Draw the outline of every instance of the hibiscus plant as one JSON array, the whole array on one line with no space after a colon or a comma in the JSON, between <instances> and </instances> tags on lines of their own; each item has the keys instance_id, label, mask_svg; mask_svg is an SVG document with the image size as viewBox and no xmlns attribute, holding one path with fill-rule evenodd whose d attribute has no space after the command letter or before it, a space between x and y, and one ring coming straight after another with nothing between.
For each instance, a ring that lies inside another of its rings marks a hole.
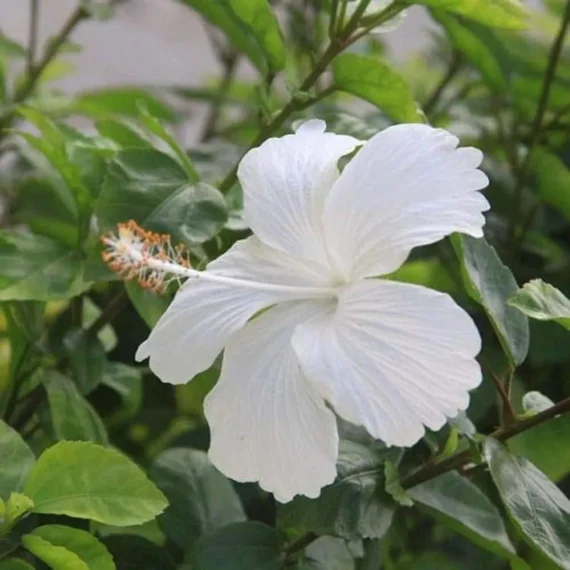
<instances>
[{"instance_id":1,"label":"hibiscus plant","mask_svg":"<svg viewBox=\"0 0 570 570\"><path fill-rule=\"evenodd\" d=\"M55 82L79 49L74 32L88 26L94 34L138 9L136 0L79 0L58 33L42 45L38 32L48 0L29 0L29 41L19 44L6 27L0 38L0 570L465 570L570 570L570 298L570 71L570 0L171 0L203 23L219 65L199 89L182 84L120 87L62 93ZM406 45L406 26L418 17L429 20L432 32L419 52L404 58L387 50L395 28ZM195 135L190 143L179 135L189 130Z\"/></svg>"}]
</instances>

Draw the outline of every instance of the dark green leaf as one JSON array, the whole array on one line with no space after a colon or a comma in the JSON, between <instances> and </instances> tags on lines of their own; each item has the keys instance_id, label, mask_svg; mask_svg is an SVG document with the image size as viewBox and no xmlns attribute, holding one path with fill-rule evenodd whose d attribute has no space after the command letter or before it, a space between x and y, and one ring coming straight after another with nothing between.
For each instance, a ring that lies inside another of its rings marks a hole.
<instances>
[{"instance_id":1,"label":"dark green leaf","mask_svg":"<svg viewBox=\"0 0 570 570\"><path fill-rule=\"evenodd\" d=\"M500 28L513 29L522 29L526 28L526 21L528 14L522 5L518 0L416 0L416 3L425 5L431 8L440 9L456 13L462 16L476 20L488 26Z\"/></svg>"},{"instance_id":2,"label":"dark green leaf","mask_svg":"<svg viewBox=\"0 0 570 570\"><path fill-rule=\"evenodd\" d=\"M527 283L510 299L509 304L515 307L530 318L546 321L552 320L570 331L570 300L559 290L553 286L539 279L534 279Z\"/></svg>"},{"instance_id":3,"label":"dark green leaf","mask_svg":"<svg viewBox=\"0 0 570 570\"><path fill-rule=\"evenodd\" d=\"M144 538L136 535L109 535L103 541L113 556L117 570L176 570L176 566L164 549Z\"/></svg>"},{"instance_id":4,"label":"dark green leaf","mask_svg":"<svg viewBox=\"0 0 570 570\"><path fill-rule=\"evenodd\" d=\"M278 536L278 532L274 529L257 522L239 522L218 529L202 537L197 543L192 555L192 560L196 570L282 570L283 562Z\"/></svg>"},{"instance_id":5,"label":"dark green leaf","mask_svg":"<svg viewBox=\"0 0 570 570\"><path fill-rule=\"evenodd\" d=\"M384 465L388 452L375 450L361 444L342 440L337 468L337 480L331 485L323 489L320 496L316 499L297 497L291 502L278 506L278 521L280 526L306 532L311 531L319 534L336 536L350 540L365 538L382 538L390 526L394 514L395 506L390 497L383 492Z\"/></svg>"},{"instance_id":6,"label":"dark green leaf","mask_svg":"<svg viewBox=\"0 0 570 570\"><path fill-rule=\"evenodd\" d=\"M123 401L123 405L122 409L110 418L108 422L112 423L124 421L134 416L139 409L142 402L142 377L139 369L120 363L110 362L106 362L103 371L102 383L117 392Z\"/></svg>"},{"instance_id":7,"label":"dark green leaf","mask_svg":"<svg viewBox=\"0 0 570 570\"><path fill-rule=\"evenodd\" d=\"M303 559L299 565L299 570L356 570L355 558L348 543L344 540L337 538L324 536L319 538L308 546L305 550L305 554Z\"/></svg>"},{"instance_id":8,"label":"dark green leaf","mask_svg":"<svg viewBox=\"0 0 570 570\"><path fill-rule=\"evenodd\" d=\"M125 287L130 300L139 314L150 328L154 327L162 315L166 310L170 304L170 299L167 297L148 290L143 288L136 282L126 282Z\"/></svg>"},{"instance_id":9,"label":"dark green leaf","mask_svg":"<svg viewBox=\"0 0 570 570\"><path fill-rule=\"evenodd\" d=\"M564 570L570 569L570 502L552 481L529 461L521 457L509 453L503 445L488 437L484 446L485 457L489 465L492 477L510 516L519 528L527 541L535 547Z\"/></svg>"},{"instance_id":10,"label":"dark green leaf","mask_svg":"<svg viewBox=\"0 0 570 570\"><path fill-rule=\"evenodd\" d=\"M83 394L88 394L95 389L101 381L106 360L106 355L105 350L100 340L94 335L89 334L86 330L71 330L66 335L63 341L65 348L67 352L74 380Z\"/></svg>"},{"instance_id":11,"label":"dark green leaf","mask_svg":"<svg viewBox=\"0 0 570 570\"><path fill-rule=\"evenodd\" d=\"M86 531L62 525L53 524L38 527L30 534L23 536L24 545L29 542L33 548L28 548L43 560L42 554L48 551L48 544L54 547L62 548L76 555L89 570L115 570L115 565L111 556L106 547L96 538ZM33 540L30 542L30 537L43 539L44 543L39 543ZM67 566L51 566L56 570Z\"/></svg>"},{"instance_id":12,"label":"dark green leaf","mask_svg":"<svg viewBox=\"0 0 570 570\"><path fill-rule=\"evenodd\" d=\"M102 119L94 122L98 131L104 136L118 143L122 147L132 147L147 148L151 146L149 141L147 140L132 127L126 123L115 119Z\"/></svg>"},{"instance_id":13,"label":"dark green leaf","mask_svg":"<svg viewBox=\"0 0 570 570\"><path fill-rule=\"evenodd\" d=\"M97 212L102 231L113 230L118 223L133 219L146 229L169 234L177 241L200 243L208 240L219 232L227 219L227 209L224 197L214 188L204 183L192 184L184 171L172 158L155 150L131 149L120 152L110 166L109 171L98 201Z\"/></svg>"},{"instance_id":14,"label":"dark green leaf","mask_svg":"<svg viewBox=\"0 0 570 570\"><path fill-rule=\"evenodd\" d=\"M512 558L515 554L515 550L509 538L504 523L498 510L476 485L458 474L450 472L412 488L408 491L415 501L427 507L427 511L439 520L465 536L471 541L486 549L508 558Z\"/></svg>"},{"instance_id":15,"label":"dark green leaf","mask_svg":"<svg viewBox=\"0 0 570 570\"><path fill-rule=\"evenodd\" d=\"M0 561L0 570L34 570L34 568L22 559L16 558L13 558Z\"/></svg>"},{"instance_id":16,"label":"dark green leaf","mask_svg":"<svg viewBox=\"0 0 570 570\"><path fill-rule=\"evenodd\" d=\"M541 199L562 214L566 219L570 219L570 171L561 159L555 154L541 147L535 149L531 163L531 168L536 180L536 188Z\"/></svg>"},{"instance_id":17,"label":"dark green leaf","mask_svg":"<svg viewBox=\"0 0 570 570\"><path fill-rule=\"evenodd\" d=\"M501 261L494 248L487 243L483 238L477 239L467 236L456 235L452 238L454 247L461 263L464 283L469 294L486 312L506 354L513 365L517 365L523 362L527 355L529 343L529 330L527 318L516 309L508 305L508 301L519 289L515 279L511 272Z\"/></svg>"},{"instance_id":18,"label":"dark green leaf","mask_svg":"<svg viewBox=\"0 0 570 570\"><path fill-rule=\"evenodd\" d=\"M152 519L163 511L167 504L166 499L138 466L119 452L87 442L60 442L47 450L40 456L29 474L24 486L24 492L35 501L34 512L46 514L60 514L78 518L84 518L115 526L124 526L140 524Z\"/></svg>"},{"instance_id":19,"label":"dark green leaf","mask_svg":"<svg viewBox=\"0 0 570 570\"><path fill-rule=\"evenodd\" d=\"M0 301L13 300L53 300L70 298L84 291L90 285L82 280L83 263L78 252L50 239L21 230L0 231Z\"/></svg>"},{"instance_id":20,"label":"dark green leaf","mask_svg":"<svg viewBox=\"0 0 570 570\"><path fill-rule=\"evenodd\" d=\"M406 81L386 64L376 58L350 53L345 53L333 60L333 72L335 85L341 90L361 98L377 106L391 118L399 122L422 122L422 117L414 100L413 95Z\"/></svg>"},{"instance_id":21,"label":"dark green leaf","mask_svg":"<svg viewBox=\"0 0 570 570\"><path fill-rule=\"evenodd\" d=\"M167 450L156 459L150 471L150 475L169 500L170 505L159 519L160 524L167 536L179 544L182 548L186 548L205 533L227 524L245 520L245 515L238 496L229 480L213 467L204 452L197 450L180 448Z\"/></svg>"},{"instance_id":22,"label":"dark green leaf","mask_svg":"<svg viewBox=\"0 0 570 570\"><path fill-rule=\"evenodd\" d=\"M19 491L28 473L32 467L35 461L34 455L20 435L0 419L0 464L2 467L0 470L0 499L7 499L11 492Z\"/></svg>"},{"instance_id":23,"label":"dark green leaf","mask_svg":"<svg viewBox=\"0 0 570 570\"><path fill-rule=\"evenodd\" d=\"M42 380L47 392L50 411L50 416L56 439L61 440L69 440L90 441L104 445L108 444L108 438L104 424L95 410L83 396L73 382L55 370L45 370Z\"/></svg>"}]
</instances>

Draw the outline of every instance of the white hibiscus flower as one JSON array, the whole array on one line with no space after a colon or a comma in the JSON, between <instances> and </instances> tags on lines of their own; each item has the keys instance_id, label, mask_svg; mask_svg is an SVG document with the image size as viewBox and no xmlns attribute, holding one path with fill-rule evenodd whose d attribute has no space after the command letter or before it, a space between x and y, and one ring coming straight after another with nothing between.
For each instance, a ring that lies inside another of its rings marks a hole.
<instances>
[{"instance_id":1,"label":"white hibiscus flower","mask_svg":"<svg viewBox=\"0 0 570 570\"><path fill-rule=\"evenodd\" d=\"M245 217L255 235L239 242L202 272L156 261L151 268L189 277L171 305L137 353L138 361L150 357L150 367L162 381L180 385L211 366L218 354L225 348L220 379L205 401L205 414L211 430L210 460L225 474L238 481L256 481L283 503L298 494L314 497L335 479L338 439L335 414L362 427L387 445L411 446L423 436L425 427L436 430L468 405L468 391L480 384L481 372L475 358L480 349L480 338L472 319L447 295L419 286L377 279L398 269L413 248L435 242L456 231L480 238L488 203L479 192L489 181L478 168L483 156L476 148L457 148L458 139L446 131L419 124L392 126L367 141L340 174L337 161L363 143L353 138L325 132L325 123L314 119L301 125L294 134L271 139L246 154L239 167L239 178L244 191Z\"/></svg>"}]
</instances>

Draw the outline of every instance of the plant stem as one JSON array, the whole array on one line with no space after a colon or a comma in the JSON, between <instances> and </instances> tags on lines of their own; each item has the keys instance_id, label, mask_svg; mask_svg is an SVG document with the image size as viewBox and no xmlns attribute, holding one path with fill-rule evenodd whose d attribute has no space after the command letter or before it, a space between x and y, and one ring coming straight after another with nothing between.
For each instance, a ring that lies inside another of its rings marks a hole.
<instances>
[{"instance_id":1,"label":"plant stem","mask_svg":"<svg viewBox=\"0 0 570 570\"><path fill-rule=\"evenodd\" d=\"M454 51L447 70L428 98L426 102L423 106L423 109L426 115L430 114L434 109L438 103L441 96L446 88L461 68L462 64L462 59L459 51Z\"/></svg>"},{"instance_id":2,"label":"plant stem","mask_svg":"<svg viewBox=\"0 0 570 570\"><path fill-rule=\"evenodd\" d=\"M86 331L87 335L95 336L108 324L114 320L126 306L128 303L128 295L123 287L110 301L105 307L98 317L90 326Z\"/></svg>"},{"instance_id":3,"label":"plant stem","mask_svg":"<svg viewBox=\"0 0 570 570\"><path fill-rule=\"evenodd\" d=\"M29 36L26 69L27 75L30 76L34 66L38 35L38 24L39 4L39 0L30 0Z\"/></svg>"},{"instance_id":4,"label":"plant stem","mask_svg":"<svg viewBox=\"0 0 570 570\"><path fill-rule=\"evenodd\" d=\"M501 441L505 441L553 418L561 414L570 413L570 396L555 405L531 417L498 429L489 435ZM401 483L404 488L410 488L430 480L442 474L462 466L470 462L472 457L472 451L469 449L457 453L445 460L435 464L426 465L410 475L402 479Z\"/></svg>"},{"instance_id":5,"label":"plant stem","mask_svg":"<svg viewBox=\"0 0 570 570\"><path fill-rule=\"evenodd\" d=\"M318 534L313 532L308 532L292 543L286 548L284 552L286 556L293 554L302 550L306 548L310 544L320 537Z\"/></svg>"},{"instance_id":6,"label":"plant stem","mask_svg":"<svg viewBox=\"0 0 570 570\"><path fill-rule=\"evenodd\" d=\"M512 244L516 241L517 220L521 212L522 204L522 195L537 144L547 109L551 89L555 76L556 70L570 22L570 0L567 0L561 24L550 51L547 68L544 77L541 92L530 135L527 153L518 172L513 193L513 206L511 212L509 232Z\"/></svg>"},{"instance_id":7,"label":"plant stem","mask_svg":"<svg viewBox=\"0 0 570 570\"><path fill-rule=\"evenodd\" d=\"M18 104L27 99L33 92L43 72L56 55L61 47L78 24L89 15L82 6L78 6L71 14L55 37L50 41L45 50L43 57L37 65L33 65L29 71L24 82L16 91L12 102ZM0 134L11 125L16 113L12 111L0 119Z\"/></svg>"}]
</instances>

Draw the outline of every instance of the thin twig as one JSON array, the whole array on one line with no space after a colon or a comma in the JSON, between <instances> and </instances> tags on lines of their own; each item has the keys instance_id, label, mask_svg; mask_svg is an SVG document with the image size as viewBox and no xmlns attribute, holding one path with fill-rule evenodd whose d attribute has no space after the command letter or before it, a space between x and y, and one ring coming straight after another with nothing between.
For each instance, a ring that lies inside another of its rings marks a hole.
<instances>
[{"instance_id":1,"label":"thin twig","mask_svg":"<svg viewBox=\"0 0 570 570\"><path fill-rule=\"evenodd\" d=\"M459 51L454 51L450 62L446 72L427 99L425 104L423 105L423 109L426 115L429 115L435 108L438 103L441 96L446 88L461 68L462 64L462 59Z\"/></svg>"},{"instance_id":2,"label":"thin twig","mask_svg":"<svg viewBox=\"0 0 570 570\"><path fill-rule=\"evenodd\" d=\"M34 66L38 35L39 0L30 0L29 36L28 45L27 57L26 72L29 77L32 74Z\"/></svg>"},{"instance_id":3,"label":"thin twig","mask_svg":"<svg viewBox=\"0 0 570 570\"><path fill-rule=\"evenodd\" d=\"M555 77L556 70L570 22L570 0L567 0L561 24L550 51L547 68L545 73L538 105L533 122L526 156L519 170L513 193L513 200L509 228L510 238L513 245L516 241L517 223L522 207L522 195L537 144L548 105L551 88Z\"/></svg>"}]
</instances>

